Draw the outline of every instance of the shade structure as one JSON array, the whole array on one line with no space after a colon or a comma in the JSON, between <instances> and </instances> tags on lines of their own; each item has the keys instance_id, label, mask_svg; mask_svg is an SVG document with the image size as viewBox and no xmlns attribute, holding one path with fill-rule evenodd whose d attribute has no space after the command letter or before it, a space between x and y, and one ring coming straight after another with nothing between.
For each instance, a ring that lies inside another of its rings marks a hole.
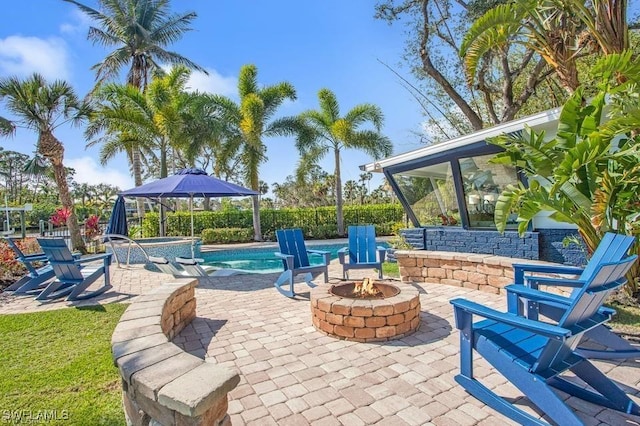
<instances>
[{"instance_id":1,"label":"shade structure","mask_svg":"<svg viewBox=\"0 0 640 426\"><path fill-rule=\"evenodd\" d=\"M112 210L111 215L108 222L105 233L108 234L115 234L127 236L128 234L128 228L126 214L126 207L124 198L122 196L118 196Z\"/></svg>"},{"instance_id":2,"label":"shade structure","mask_svg":"<svg viewBox=\"0 0 640 426\"><path fill-rule=\"evenodd\" d=\"M197 169L182 169L177 174L124 191L118 195L129 197L165 197L169 198L174 197L184 198L195 197L217 197L240 196L258 195L258 192L245 188L230 182L224 181L208 175L203 170Z\"/></svg>"},{"instance_id":3,"label":"shade structure","mask_svg":"<svg viewBox=\"0 0 640 426\"><path fill-rule=\"evenodd\" d=\"M191 224L191 236L193 241L194 235L193 197L219 197L242 196L255 196L259 193L230 182L224 181L208 175L206 172L200 169L191 168L189 169L181 169L174 175L137 187L119 193L120 196L129 197L141 197L190 198ZM192 258L194 252L192 243Z\"/></svg>"}]
</instances>

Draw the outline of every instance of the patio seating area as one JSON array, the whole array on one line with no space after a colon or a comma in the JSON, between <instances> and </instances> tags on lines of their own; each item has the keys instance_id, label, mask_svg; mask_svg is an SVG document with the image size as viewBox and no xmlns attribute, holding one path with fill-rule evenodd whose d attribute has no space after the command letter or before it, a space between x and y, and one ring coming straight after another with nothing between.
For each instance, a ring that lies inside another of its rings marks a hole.
<instances>
[{"instance_id":1,"label":"patio seating area","mask_svg":"<svg viewBox=\"0 0 640 426\"><path fill-rule=\"evenodd\" d=\"M502 311L506 310L506 296L440 284L423 283L413 284L420 294L421 325L415 333L397 340L385 342L361 343L339 340L320 333L312 326L308 292L291 299L283 296L272 286L278 274L201 278L195 292L197 303L196 318L174 339L185 351L239 373L241 382L230 394L228 412L234 425L251 424L269 425L334 424L361 425L368 424L411 425L434 424L439 425L514 424L470 395L453 380L459 369L459 337L454 322L450 299L463 297ZM112 265L110 269L112 289L90 300L69 302L62 300L41 304L28 296L0 295L0 314L45 310L99 303L129 302L162 283L179 281L169 275L161 275L138 266L125 269ZM640 401L640 370L632 360L593 361L599 369L616 382L636 401ZM640 418L597 406L572 397L566 400L585 424L640 424ZM525 410L535 413L518 391L484 361L477 359L474 372L489 388ZM329 266L330 283L338 283L343 271L337 260ZM369 276L371 271L352 271L352 279Z\"/></svg>"}]
</instances>

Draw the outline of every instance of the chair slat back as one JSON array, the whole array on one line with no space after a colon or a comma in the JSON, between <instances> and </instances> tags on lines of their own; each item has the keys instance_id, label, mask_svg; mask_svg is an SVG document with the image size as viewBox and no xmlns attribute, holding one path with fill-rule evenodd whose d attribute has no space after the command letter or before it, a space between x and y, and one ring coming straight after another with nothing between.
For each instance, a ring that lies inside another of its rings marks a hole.
<instances>
[{"instance_id":1,"label":"chair slat back","mask_svg":"<svg viewBox=\"0 0 640 426\"><path fill-rule=\"evenodd\" d=\"M14 252L16 256L16 259L22 263L32 275L38 275L36 270L26 256L18 246L13 238L7 237L6 236L6 240L9 246Z\"/></svg>"},{"instance_id":2,"label":"chair slat back","mask_svg":"<svg viewBox=\"0 0 640 426\"><path fill-rule=\"evenodd\" d=\"M635 241L635 237L626 235L608 232L604 236L594 252L579 279L588 280L593 275L598 265L603 263L616 262L623 259Z\"/></svg>"},{"instance_id":3,"label":"chair slat back","mask_svg":"<svg viewBox=\"0 0 640 426\"><path fill-rule=\"evenodd\" d=\"M376 250L376 242L375 227L371 225L348 226L349 250L349 259L350 263L365 263L376 262L377 257Z\"/></svg>"},{"instance_id":4,"label":"chair slat back","mask_svg":"<svg viewBox=\"0 0 640 426\"><path fill-rule=\"evenodd\" d=\"M279 244L279 248L281 253L294 256L294 268L306 267L310 265L302 231L301 229L296 228L294 229L285 229L276 231L276 236ZM286 269L286 262L283 260L285 267Z\"/></svg>"},{"instance_id":5,"label":"chair slat back","mask_svg":"<svg viewBox=\"0 0 640 426\"><path fill-rule=\"evenodd\" d=\"M563 316L557 324L561 327L576 330L575 326L586 321L596 314L610 293L625 283L624 275L632 266L637 259L636 254L619 261L599 264L594 268L594 272L590 278L581 288L577 289L575 297ZM564 341L550 339L547 345L541 352L537 362L534 366L534 371L545 370L556 363L561 362L572 353L582 338L582 333L576 331L572 336Z\"/></svg>"},{"instance_id":6,"label":"chair slat back","mask_svg":"<svg viewBox=\"0 0 640 426\"><path fill-rule=\"evenodd\" d=\"M80 266L76 263L72 253L67 246L63 238L46 238L48 239L37 238L38 242L53 268L55 274L58 280L65 282L75 282L84 280Z\"/></svg>"}]
</instances>

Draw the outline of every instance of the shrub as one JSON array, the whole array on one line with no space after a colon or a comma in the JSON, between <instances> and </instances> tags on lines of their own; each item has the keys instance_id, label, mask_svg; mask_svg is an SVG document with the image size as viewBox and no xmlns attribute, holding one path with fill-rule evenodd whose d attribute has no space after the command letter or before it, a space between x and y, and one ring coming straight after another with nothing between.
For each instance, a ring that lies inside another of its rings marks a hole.
<instances>
[{"instance_id":1,"label":"shrub","mask_svg":"<svg viewBox=\"0 0 640 426\"><path fill-rule=\"evenodd\" d=\"M216 229L208 228L201 231L201 236L203 244L220 243L234 243L249 242L253 240L253 228L220 228Z\"/></svg>"},{"instance_id":2,"label":"shrub","mask_svg":"<svg viewBox=\"0 0 640 426\"><path fill-rule=\"evenodd\" d=\"M0 239L0 282L5 281L12 282L17 278L27 273L27 271L23 264L17 260L16 260L14 251L9 247L6 241ZM27 254L35 253L40 251L40 249L35 238L27 238L23 240L15 240L20 250Z\"/></svg>"}]
</instances>

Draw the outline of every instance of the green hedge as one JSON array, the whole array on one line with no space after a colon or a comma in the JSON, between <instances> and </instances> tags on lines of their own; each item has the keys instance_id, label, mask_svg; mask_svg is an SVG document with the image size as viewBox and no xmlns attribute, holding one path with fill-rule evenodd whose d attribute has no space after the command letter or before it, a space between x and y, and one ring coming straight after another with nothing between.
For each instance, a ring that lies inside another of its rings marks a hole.
<instances>
[{"instance_id":1,"label":"green hedge","mask_svg":"<svg viewBox=\"0 0 640 426\"><path fill-rule=\"evenodd\" d=\"M306 238L315 239L326 239L338 237L336 213L335 207L321 207L319 208L282 209L261 209L261 227L264 239L275 240L275 230L286 228L302 228ZM404 209L398 204L350 206L344 206L345 226L360 224L375 224L377 235L392 235L395 227L404 220ZM252 212L248 210L236 211L203 211L194 213L194 231L196 235L201 235L203 230L228 228L253 229ZM167 235L172 236L191 235L190 225L191 221L189 212L177 212L167 214ZM147 213L143 221L143 233L145 237L152 237L157 236L159 227L158 222L159 218L157 213Z\"/></svg>"},{"instance_id":2,"label":"green hedge","mask_svg":"<svg viewBox=\"0 0 640 426\"><path fill-rule=\"evenodd\" d=\"M221 228L217 229L207 228L202 230L201 236L203 244L220 243L234 243L251 242L253 239L253 228Z\"/></svg>"}]
</instances>

